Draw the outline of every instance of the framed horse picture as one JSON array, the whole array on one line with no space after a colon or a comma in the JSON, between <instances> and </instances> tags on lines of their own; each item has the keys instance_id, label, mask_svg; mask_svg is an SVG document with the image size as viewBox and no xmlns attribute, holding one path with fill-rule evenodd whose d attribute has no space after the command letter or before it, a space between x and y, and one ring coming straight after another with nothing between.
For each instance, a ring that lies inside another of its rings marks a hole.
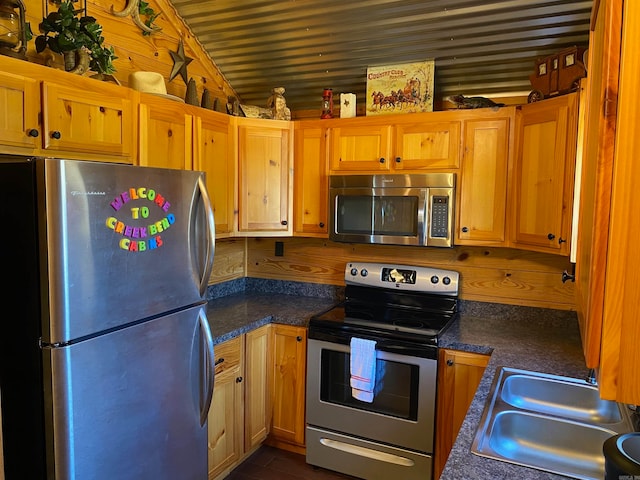
<instances>
[{"instance_id":1,"label":"framed horse picture","mask_svg":"<svg viewBox=\"0 0 640 480\"><path fill-rule=\"evenodd\" d=\"M429 112L433 110L434 76L435 63L433 59L420 62L385 66L368 67L367 72L366 115L396 114L401 113Z\"/></svg>"}]
</instances>

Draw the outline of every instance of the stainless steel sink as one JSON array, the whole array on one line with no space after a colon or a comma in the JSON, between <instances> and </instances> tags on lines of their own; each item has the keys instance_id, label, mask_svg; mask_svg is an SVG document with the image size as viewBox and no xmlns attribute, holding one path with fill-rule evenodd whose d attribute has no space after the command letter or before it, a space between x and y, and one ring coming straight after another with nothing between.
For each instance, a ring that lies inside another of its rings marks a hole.
<instances>
[{"instance_id":1,"label":"stainless steel sink","mask_svg":"<svg viewBox=\"0 0 640 480\"><path fill-rule=\"evenodd\" d=\"M522 409L594 423L618 423L622 421L621 412L618 403L600 399L597 387L587 384L585 381L566 377L555 377L550 375L540 376L538 375L513 373L506 375L501 390L501 399L514 407Z\"/></svg>"},{"instance_id":2,"label":"stainless steel sink","mask_svg":"<svg viewBox=\"0 0 640 480\"><path fill-rule=\"evenodd\" d=\"M631 431L632 427L626 407L621 404L600 399L597 388L577 379L503 367L498 370L472 446L472 453L486 457L581 479L602 479L604 475L604 460L602 449L604 441L615 434Z\"/></svg>"}]
</instances>

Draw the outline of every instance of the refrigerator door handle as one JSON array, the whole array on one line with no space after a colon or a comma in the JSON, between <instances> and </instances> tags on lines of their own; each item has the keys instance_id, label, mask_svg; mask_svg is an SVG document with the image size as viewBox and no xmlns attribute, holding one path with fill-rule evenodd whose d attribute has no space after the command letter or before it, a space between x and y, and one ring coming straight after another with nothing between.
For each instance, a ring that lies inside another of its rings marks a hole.
<instances>
[{"instance_id":1,"label":"refrigerator door handle","mask_svg":"<svg viewBox=\"0 0 640 480\"><path fill-rule=\"evenodd\" d=\"M201 406L200 415L200 425L203 426L207 420L208 415L212 400L215 380L214 349L212 334L204 309L201 309L199 315L200 328L204 338L203 346L204 354L204 382L205 390L204 401Z\"/></svg>"},{"instance_id":2,"label":"refrigerator door handle","mask_svg":"<svg viewBox=\"0 0 640 480\"><path fill-rule=\"evenodd\" d=\"M215 246L215 223L213 210L210 198L206 186L203 175L198 178L198 187L203 201L206 214L207 226L208 233L207 238L207 244L205 262L203 275L200 284L200 295L204 297L208 284L209 278L211 274L213 265Z\"/></svg>"}]
</instances>

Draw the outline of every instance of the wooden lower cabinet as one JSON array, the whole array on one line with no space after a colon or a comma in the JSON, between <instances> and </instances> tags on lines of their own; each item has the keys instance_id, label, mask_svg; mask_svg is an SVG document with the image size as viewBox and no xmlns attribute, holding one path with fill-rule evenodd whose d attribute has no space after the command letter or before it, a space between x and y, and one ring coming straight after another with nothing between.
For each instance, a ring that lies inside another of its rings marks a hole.
<instances>
[{"instance_id":1,"label":"wooden lower cabinet","mask_svg":"<svg viewBox=\"0 0 640 480\"><path fill-rule=\"evenodd\" d=\"M271 343L271 326L267 325L245 334L245 379L245 439L244 444L246 452L259 445L266 439L270 429L272 401L271 400L272 370L270 366L273 362L273 357Z\"/></svg>"},{"instance_id":2,"label":"wooden lower cabinet","mask_svg":"<svg viewBox=\"0 0 640 480\"><path fill-rule=\"evenodd\" d=\"M213 398L208 418L208 476L211 480L231 468L242 458L242 431L244 410L243 387L242 383L243 367L242 363L244 350L243 337L238 337L215 346L215 381Z\"/></svg>"},{"instance_id":3,"label":"wooden lower cabinet","mask_svg":"<svg viewBox=\"0 0 640 480\"><path fill-rule=\"evenodd\" d=\"M303 452L305 443L305 398L306 376L306 350L307 328L277 324L272 326L274 356L273 369L273 414L269 444L298 452Z\"/></svg>"},{"instance_id":4,"label":"wooden lower cabinet","mask_svg":"<svg viewBox=\"0 0 640 480\"><path fill-rule=\"evenodd\" d=\"M273 324L269 324L217 345L215 349L215 382L213 399L208 419L208 480L223 479L234 468L264 442L283 449L304 453L306 349L306 327Z\"/></svg>"},{"instance_id":5,"label":"wooden lower cabinet","mask_svg":"<svg viewBox=\"0 0 640 480\"><path fill-rule=\"evenodd\" d=\"M439 355L438 390L436 428L436 437L434 461L434 480L439 478L458 433L481 379L490 356L453 350L441 349Z\"/></svg>"},{"instance_id":6,"label":"wooden lower cabinet","mask_svg":"<svg viewBox=\"0 0 640 480\"><path fill-rule=\"evenodd\" d=\"M270 381L268 364L270 366L270 324L215 346L215 382L213 399L208 419L208 479L223 478L241 461L266 439L270 424Z\"/></svg>"}]
</instances>

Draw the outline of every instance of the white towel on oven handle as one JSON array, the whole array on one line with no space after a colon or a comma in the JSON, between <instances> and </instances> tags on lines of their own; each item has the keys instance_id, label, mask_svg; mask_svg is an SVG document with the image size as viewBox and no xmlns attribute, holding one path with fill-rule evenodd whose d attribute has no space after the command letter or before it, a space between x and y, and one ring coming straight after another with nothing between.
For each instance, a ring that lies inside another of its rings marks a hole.
<instances>
[{"instance_id":1,"label":"white towel on oven handle","mask_svg":"<svg viewBox=\"0 0 640 480\"><path fill-rule=\"evenodd\" d=\"M351 352L350 359L350 385L352 388L352 396L359 400L371 403L373 401L374 391L376 384L376 341L352 337L350 343Z\"/></svg>"}]
</instances>

